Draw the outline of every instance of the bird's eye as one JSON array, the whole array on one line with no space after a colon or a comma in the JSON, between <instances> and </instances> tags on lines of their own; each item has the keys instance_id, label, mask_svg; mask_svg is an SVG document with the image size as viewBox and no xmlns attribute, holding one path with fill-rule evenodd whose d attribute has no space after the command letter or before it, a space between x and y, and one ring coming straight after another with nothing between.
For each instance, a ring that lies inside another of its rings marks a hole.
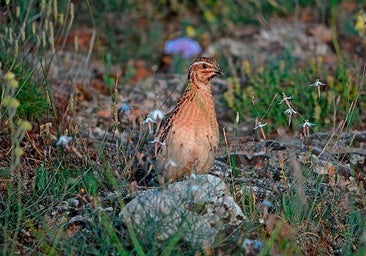
<instances>
[{"instance_id":1,"label":"bird's eye","mask_svg":"<svg viewBox=\"0 0 366 256\"><path fill-rule=\"evenodd\" d=\"M204 62L202 65L203 70L204 69L208 68L207 67L207 66Z\"/></svg>"}]
</instances>

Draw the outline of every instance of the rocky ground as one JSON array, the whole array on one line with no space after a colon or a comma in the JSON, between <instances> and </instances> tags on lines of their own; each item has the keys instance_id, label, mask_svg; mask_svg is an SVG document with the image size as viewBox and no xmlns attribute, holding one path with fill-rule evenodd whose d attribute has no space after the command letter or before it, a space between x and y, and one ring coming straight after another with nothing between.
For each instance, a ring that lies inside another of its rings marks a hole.
<instances>
[{"instance_id":1,"label":"rocky ground","mask_svg":"<svg viewBox=\"0 0 366 256\"><path fill-rule=\"evenodd\" d=\"M51 94L55 107L58 127L50 120L33 124L36 128L28 133L24 145L26 154L23 160L24 175L31 181L34 173L30 172L43 161L52 162L61 153L71 166L92 166L96 170L107 163L116 177L125 181L125 186L117 191L100 191L97 199L84 194L65 199L61 205L56 205L48 220L51 226L66 224L70 236L87 230L93 211L101 211L120 216L121 226L138 224L144 230L138 230L139 235L146 236L146 223L140 219L156 219L166 213L167 219L158 219L158 223L172 223L171 227L164 224L153 230L155 239L162 241L181 228L179 224L173 223L171 210L200 225L185 228L191 236L182 237L190 246L209 247L219 241L228 250L223 234L233 234L234 248L241 248L249 255L256 254L264 245L266 235L279 232L279 239L292 239L303 235L301 248L304 254L320 252L318 246L330 254L338 254L346 237L337 235L334 229L345 230L343 220L349 211L347 202L353 197L360 212L365 214L364 187L366 183L366 133L364 124L357 130L345 132L341 129L312 134L308 137L300 136L300 132L290 132L284 129L279 129L265 140L254 130L255 120L250 118L235 124L235 113L222 104L222 95L227 89L227 79L215 79L213 85L221 137L220 150L210 175L191 177L167 187L160 187L154 169L154 159L151 153L149 127L142 122L154 108L167 112L173 106L183 90L185 78L165 71L164 66L152 66L140 61L133 62L136 72L130 81L119 81L115 86L106 84L104 64L92 57L67 51L56 53L50 69ZM337 65L337 56L330 46L331 38L330 28L319 24L306 24L300 21L292 22L276 20L267 28L256 29L249 27L234 39L222 38L205 49L204 55L214 56L220 49L225 49L225 55L240 60L255 56L253 65L260 66L280 49L291 49L294 58L302 59L323 55L325 64L331 69ZM277 216L274 211L283 204L283 195L296 194L300 207L313 207L321 216L326 210L330 219L320 218L319 227L300 227L283 221L283 216ZM348 52L360 63L365 59L366 46L365 40L350 40L341 43L346 48L356 49ZM8 166L9 142L4 132L0 137L1 167ZM112 66L110 76L118 80L125 71L120 65ZM253 235L248 235L248 222L263 225L265 232L253 231ZM71 142L57 148L56 143L61 135L73 137ZM211 198L200 197L200 193L207 190L207 184L216 189ZM251 211L242 211L248 208L249 202L261 209L260 215L251 215ZM281 254L281 249L273 245L271 255ZM319 202L315 206L309 206L307 202L310 197ZM284 222L279 230L275 230L279 222ZM155 207L165 201L165 208ZM202 184L199 179L208 179Z\"/></svg>"},{"instance_id":2,"label":"rocky ground","mask_svg":"<svg viewBox=\"0 0 366 256\"><path fill-rule=\"evenodd\" d=\"M99 199L104 207L103 211L116 212L116 208L123 211L119 214L127 223L141 227L138 233L146 238L149 230L154 233L157 240L163 240L179 229L180 222L171 225L173 216L168 213L173 210L186 217L184 221L196 219L197 227L187 229L191 235L182 239L192 246L212 246L220 233L232 234L237 248L243 247L249 255L263 245L260 235L244 236L245 222L252 216L247 216L240 210L250 198L264 210L254 221L262 222L270 235L282 218L274 214L274 209L280 205L283 194L296 193L300 204L306 204L307 199L322 196L321 202L329 200L332 204L319 204L319 215L327 206L338 213L330 221L324 219L323 230L305 233L303 251L315 252L318 246L335 255L343 242L343 238L335 236L328 228L343 225L341 220L348 212L347 201L350 196L357 198L361 211L366 210L362 201L366 179L366 132L361 130L350 132L333 131L312 134L308 137L300 137L299 134L279 129L265 140L253 130L254 120L249 119L235 125L235 115L220 101L227 88L226 78L214 80L213 85L222 141L212 174L219 176L220 190L215 198L195 199L195 205L190 205L185 193L179 194L172 188L178 186L188 186L190 179L160 189L154 173L154 159L149 153L149 145L144 143L153 137L149 133L149 126L142 123L150 111L157 109L167 112L182 93L185 77L167 73L154 72L143 63L135 63L136 73L129 83L119 82L111 92L102 78L105 72L98 61L91 60L84 67L82 80L71 83L62 79L60 75L65 73L59 65L55 66L52 79L53 96L60 121L61 127L48 130L49 143L47 147L49 152L58 151L54 146L57 138L56 129L74 135L74 141L65 147L65 153L76 162L91 158L98 166L100 158L97 148L102 141L111 168L119 178L127 178L127 186L119 191L101 192ZM251 32L251 39L240 40L222 39L206 49L205 55L213 55L224 47L229 55L242 59L254 54L257 66L263 65L268 55L276 55L276 49L290 47L286 42L295 42L294 58L304 58L320 55L325 57L325 64L332 68L336 63L336 56L327 43L330 39L327 28L317 25L309 29L303 23L292 24L276 21L271 24L271 28ZM70 227L88 223L88 215L82 214L91 202L89 198L77 197L67 201L55 210L56 216L63 216ZM280 231L282 237L301 234L302 228L285 223ZM70 61L84 58L67 52L59 56L59 60L69 73ZM142 219L151 218L160 223L159 228L147 225ZM223 211L220 205L223 196L232 205ZM192 197L206 190L200 185L190 185L195 187ZM115 65L111 74L117 78L121 68ZM224 223L208 222L207 218L225 219ZM238 211L232 214L237 217L235 224L228 216L229 211ZM116 205L115 201L122 198L126 206ZM120 147L125 147L123 155L115 151ZM70 100L73 96L73 110L70 110ZM119 159L125 157L130 166ZM122 106L128 106L128 110L121 111ZM280 249L272 248L273 255ZM197 211L197 204L204 208ZM169 219L159 219L166 215ZM165 202L162 207L159 202Z\"/></svg>"}]
</instances>

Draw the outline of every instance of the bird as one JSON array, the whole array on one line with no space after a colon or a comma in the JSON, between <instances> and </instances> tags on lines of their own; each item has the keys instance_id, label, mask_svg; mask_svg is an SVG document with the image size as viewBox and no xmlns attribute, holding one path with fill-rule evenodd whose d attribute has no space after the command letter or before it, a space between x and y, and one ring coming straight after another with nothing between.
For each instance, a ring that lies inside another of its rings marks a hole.
<instances>
[{"instance_id":1,"label":"bird","mask_svg":"<svg viewBox=\"0 0 366 256\"><path fill-rule=\"evenodd\" d=\"M208 173L214 162L219 143L219 132L213 96L211 88L211 80L218 75L222 77L223 73L216 60L210 57L198 57L189 67L187 79L184 92L173 109L168 113L164 117L161 121L160 126L156 135L156 139L159 143L156 152L156 159L159 169L162 170L164 181L173 182L187 175Z\"/></svg>"}]
</instances>

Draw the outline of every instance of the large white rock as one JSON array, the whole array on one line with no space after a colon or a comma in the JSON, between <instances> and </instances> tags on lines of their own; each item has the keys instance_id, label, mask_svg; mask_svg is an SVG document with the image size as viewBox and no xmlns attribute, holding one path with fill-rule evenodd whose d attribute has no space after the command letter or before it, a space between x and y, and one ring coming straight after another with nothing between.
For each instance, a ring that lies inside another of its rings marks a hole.
<instances>
[{"instance_id":1,"label":"large white rock","mask_svg":"<svg viewBox=\"0 0 366 256\"><path fill-rule=\"evenodd\" d=\"M132 226L141 238L153 238L162 243L172 236L179 236L184 240L194 247L209 247L213 245L218 232L241 223L246 219L241 209L235 202L232 196L228 194L225 183L219 178L208 174L206 175L192 175L189 179L171 184L167 188L157 189L151 189L140 193L121 210L120 216L124 222Z\"/></svg>"}]
</instances>

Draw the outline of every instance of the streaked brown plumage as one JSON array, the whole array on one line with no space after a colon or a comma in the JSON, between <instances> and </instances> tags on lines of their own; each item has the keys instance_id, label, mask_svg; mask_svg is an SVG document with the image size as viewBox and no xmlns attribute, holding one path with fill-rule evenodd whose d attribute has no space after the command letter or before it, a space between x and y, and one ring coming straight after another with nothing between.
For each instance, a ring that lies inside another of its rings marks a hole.
<instances>
[{"instance_id":1,"label":"streaked brown plumage","mask_svg":"<svg viewBox=\"0 0 366 256\"><path fill-rule=\"evenodd\" d=\"M223 75L222 71L217 63L213 58L205 57L199 57L191 65L189 69L188 78L185 91L173 110L166 115L162 121L157 136L157 140L161 143L157 152L157 161L159 168L162 168L165 180L173 181L183 176L193 173L207 173L213 164L219 141L219 134L213 96L211 90L211 85L210 81L217 75Z\"/></svg>"}]
</instances>

